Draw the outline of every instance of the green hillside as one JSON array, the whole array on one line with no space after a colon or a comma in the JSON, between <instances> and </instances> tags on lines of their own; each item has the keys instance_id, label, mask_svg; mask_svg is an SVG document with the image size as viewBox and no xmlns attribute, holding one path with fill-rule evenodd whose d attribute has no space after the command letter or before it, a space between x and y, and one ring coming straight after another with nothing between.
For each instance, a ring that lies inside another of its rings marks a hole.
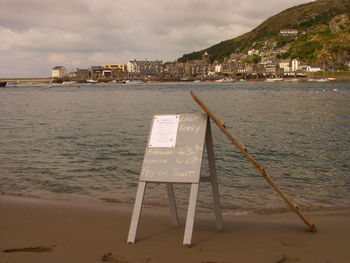
<instances>
[{"instance_id":1,"label":"green hillside","mask_svg":"<svg viewBox=\"0 0 350 263\"><path fill-rule=\"evenodd\" d=\"M284 50L276 56L281 59L292 58L297 58L311 64L326 65L340 67L350 58L350 0L320 0L293 7L271 17L250 32L236 38L223 41L206 49L183 55L178 61L183 62L200 58L206 50L209 54L212 62L216 60L220 62L233 53L242 53L254 48L258 50L269 48L262 44L267 41L276 43L275 49ZM298 35L287 37L280 35L280 29L298 29Z\"/></svg>"}]
</instances>

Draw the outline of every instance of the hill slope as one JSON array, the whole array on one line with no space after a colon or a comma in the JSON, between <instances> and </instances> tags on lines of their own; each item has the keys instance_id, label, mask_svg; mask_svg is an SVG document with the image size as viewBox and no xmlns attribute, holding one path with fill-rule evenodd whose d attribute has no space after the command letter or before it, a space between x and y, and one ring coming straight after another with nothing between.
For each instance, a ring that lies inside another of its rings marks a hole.
<instances>
[{"instance_id":1,"label":"hill slope","mask_svg":"<svg viewBox=\"0 0 350 263\"><path fill-rule=\"evenodd\" d=\"M277 48L285 51L277 56L280 58L297 58L311 64L341 66L349 59L350 51L350 0L320 0L296 6L285 10L269 18L253 30L243 35L236 38L223 41L206 49L183 55L178 61L183 62L200 58L206 50L209 54L212 62L216 60L222 61L232 53L246 52L251 49L259 49L263 48L262 43L266 41L274 42ZM298 36L292 37L283 37L279 34L281 29L298 29Z\"/></svg>"}]
</instances>

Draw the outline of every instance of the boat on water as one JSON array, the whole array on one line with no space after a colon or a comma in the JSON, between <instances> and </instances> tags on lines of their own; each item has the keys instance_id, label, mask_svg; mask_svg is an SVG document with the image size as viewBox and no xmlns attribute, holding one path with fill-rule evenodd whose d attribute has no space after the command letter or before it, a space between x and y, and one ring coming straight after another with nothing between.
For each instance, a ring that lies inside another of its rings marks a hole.
<instances>
[{"instance_id":1,"label":"boat on water","mask_svg":"<svg viewBox=\"0 0 350 263\"><path fill-rule=\"evenodd\" d=\"M132 80L123 80L118 83L127 84L139 84L144 82L138 79L134 79Z\"/></svg>"},{"instance_id":2,"label":"boat on water","mask_svg":"<svg viewBox=\"0 0 350 263\"><path fill-rule=\"evenodd\" d=\"M284 81L291 82L299 82L299 79L295 78L291 79L284 79Z\"/></svg>"},{"instance_id":3,"label":"boat on water","mask_svg":"<svg viewBox=\"0 0 350 263\"><path fill-rule=\"evenodd\" d=\"M6 87L7 83L7 81L1 81L0 83L0 87Z\"/></svg>"},{"instance_id":4,"label":"boat on water","mask_svg":"<svg viewBox=\"0 0 350 263\"><path fill-rule=\"evenodd\" d=\"M327 82L330 80L323 78L319 79L316 79L316 82Z\"/></svg>"},{"instance_id":5,"label":"boat on water","mask_svg":"<svg viewBox=\"0 0 350 263\"><path fill-rule=\"evenodd\" d=\"M235 82L235 80L230 78L226 79L226 78L222 79L217 79L216 82L223 83L231 83Z\"/></svg>"},{"instance_id":6,"label":"boat on water","mask_svg":"<svg viewBox=\"0 0 350 263\"><path fill-rule=\"evenodd\" d=\"M269 82L273 82L282 81L285 79L281 78L268 78L264 81Z\"/></svg>"},{"instance_id":7,"label":"boat on water","mask_svg":"<svg viewBox=\"0 0 350 263\"><path fill-rule=\"evenodd\" d=\"M75 84L78 82L74 81L65 81L61 83L64 85L68 85Z\"/></svg>"},{"instance_id":8,"label":"boat on water","mask_svg":"<svg viewBox=\"0 0 350 263\"><path fill-rule=\"evenodd\" d=\"M97 80L89 79L85 81L89 82L87 83L91 83L94 84L98 82Z\"/></svg>"}]
</instances>

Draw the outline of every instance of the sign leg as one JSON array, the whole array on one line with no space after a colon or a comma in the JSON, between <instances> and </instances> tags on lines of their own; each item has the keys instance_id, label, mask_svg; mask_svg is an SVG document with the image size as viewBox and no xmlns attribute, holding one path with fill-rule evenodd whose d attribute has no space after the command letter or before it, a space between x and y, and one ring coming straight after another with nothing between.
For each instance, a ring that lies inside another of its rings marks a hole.
<instances>
[{"instance_id":1,"label":"sign leg","mask_svg":"<svg viewBox=\"0 0 350 263\"><path fill-rule=\"evenodd\" d=\"M168 184L166 185L167 189L168 196L169 206L171 213L172 220L175 226L179 226L179 222L177 212L175 197L174 193L173 186L172 184Z\"/></svg>"},{"instance_id":2,"label":"sign leg","mask_svg":"<svg viewBox=\"0 0 350 263\"><path fill-rule=\"evenodd\" d=\"M130 226L129 231L127 242L128 243L135 243L136 234L139 222L140 215L142 207L142 204L144 196L146 186L146 182L139 182L133 211L132 218Z\"/></svg>"},{"instance_id":3,"label":"sign leg","mask_svg":"<svg viewBox=\"0 0 350 263\"><path fill-rule=\"evenodd\" d=\"M208 117L207 127L206 138L206 146L208 157L209 168L210 174L210 180L212 188L213 195L214 207L216 218L216 227L219 231L223 229L223 224L222 213L220 203L219 190L217 181L217 177L215 159L214 151L213 146L213 142L210 123L210 119Z\"/></svg>"},{"instance_id":4,"label":"sign leg","mask_svg":"<svg viewBox=\"0 0 350 263\"><path fill-rule=\"evenodd\" d=\"M191 189L189 202L186 220L185 231L183 243L184 246L191 246L191 242L193 230L195 214L195 212L197 201L198 196L199 184L195 183L191 185Z\"/></svg>"}]
</instances>

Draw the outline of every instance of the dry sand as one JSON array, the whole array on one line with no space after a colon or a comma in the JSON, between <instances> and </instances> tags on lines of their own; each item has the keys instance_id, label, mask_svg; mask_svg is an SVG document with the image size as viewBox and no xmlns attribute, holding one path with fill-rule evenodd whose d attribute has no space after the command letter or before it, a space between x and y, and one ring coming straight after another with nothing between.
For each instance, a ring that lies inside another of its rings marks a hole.
<instances>
[{"instance_id":1,"label":"dry sand","mask_svg":"<svg viewBox=\"0 0 350 263\"><path fill-rule=\"evenodd\" d=\"M0 195L0 262L51 263L59 262L63 263L116 262L124 263L139 262L145 263L162 262L220 263L229 262L247 262L268 263L283 262L350 263L350 211L324 212L307 213L316 225L319 233L311 233L299 218L293 213L260 215L252 214L242 216L224 215L224 231L216 231L215 226L215 217L210 214L197 213L196 216L191 248L182 246L185 218L185 211L180 212L181 227L173 227L168 209L162 208L144 208L142 212L136 244L127 244L126 241L133 207L124 207L119 204L93 203L86 204L62 202Z\"/></svg>"}]
</instances>

